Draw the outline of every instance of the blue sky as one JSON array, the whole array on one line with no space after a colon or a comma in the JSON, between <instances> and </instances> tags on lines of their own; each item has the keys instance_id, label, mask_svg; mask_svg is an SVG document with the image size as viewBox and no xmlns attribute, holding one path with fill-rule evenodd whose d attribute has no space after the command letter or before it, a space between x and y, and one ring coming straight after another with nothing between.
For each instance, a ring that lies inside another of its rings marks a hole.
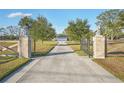
<instances>
[{"instance_id":1,"label":"blue sky","mask_svg":"<svg viewBox=\"0 0 124 93\"><path fill-rule=\"evenodd\" d=\"M30 15L35 19L37 16L41 15L47 18L49 22L51 22L52 23L54 28L55 28L57 33L61 33L67 26L68 25L68 21L73 20L75 20L77 18L86 19L84 18L88 19L89 24L91 25L91 29L94 30L96 29L96 24L95 26L96 18L97 16L104 11L106 10L100 9L69 9L71 10L67 9L10 9L6 10L2 9L0 11L0 26L17 25L21 17L22 16L18 16L21 14L21 15L25 14ZM9 15L13 15L16 14L16 16L11 16Z\"/></svg>"}]
</instances>

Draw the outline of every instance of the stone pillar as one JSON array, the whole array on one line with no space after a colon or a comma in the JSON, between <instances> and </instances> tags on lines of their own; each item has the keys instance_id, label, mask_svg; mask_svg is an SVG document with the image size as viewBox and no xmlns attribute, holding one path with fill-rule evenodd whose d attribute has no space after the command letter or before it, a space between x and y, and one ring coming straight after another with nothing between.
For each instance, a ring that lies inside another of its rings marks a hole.
<instances>
[{"instance_id":1,"label":"stone pillar","mask_svg":"<svg viewBox=\"0 0 124 93\"><path fill-rule=\"evenodd\" d=\"M93 37L93 57L96 58L100 59L104 59L106 55L106 40L104 36L100 35L95 35L97 36Z\"/></svg>"},{"instance_id":2,"label":"stone pillar","mask_svg":"<svg viewBox=\"0 0 124 93\"><path fill-rule=\"evenodd\" d=\"M19 57L21 57L30 58L31 56L31 49L32 51L31 46L31 38L29 37L20 37L19 44L18 45Z\"/></svg>"}]
</instances>

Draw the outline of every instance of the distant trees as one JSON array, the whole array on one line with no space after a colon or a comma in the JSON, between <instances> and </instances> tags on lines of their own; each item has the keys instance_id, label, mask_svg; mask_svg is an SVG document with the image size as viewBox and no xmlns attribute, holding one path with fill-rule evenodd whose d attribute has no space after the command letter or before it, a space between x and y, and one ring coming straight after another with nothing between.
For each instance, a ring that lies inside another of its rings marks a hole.
<instances>
[{"instance_id":1,"label":"distant trees","mask_svg":"<svg viewBox=\"0 0 124 93\"><path fill-rule=\"evenodd\" d=\"M32 38L33 38L34 42L34 52L36 49L36 41L38 40L42 40L42 44L43 42L43 41L47 40L51 40L56 37L56 33L54 27L53 29L51 22L50 24L46 18L42 16L38 16L36 20L34 20L30 17L25 17L20 20L19 25L23 27L24 26L29 26L29 33Z\"/></svg>"},{"instance_id":2,"label":"distant trees","mask_svg":"<svg viewBox=\"0 0 124 93\"><path fill-rule=\"evenodd\" d=\"M97 24L96 22L97 26L101 27L100 28L100 33L108 38L112 40L118 38L120 38L118 37L122 34L122 30L124 26L124 11L122 10L114 9L110 9L112 10L108 10L102 13L98 16L97 17Z\"/></svg>"},{"instance_id":3,"label":"distant trees","mask_svg":"<svg viewBox=\"0 0 124 93\"><path fill-rule=\"evenodd\" d=\"M1 40L2 38L6 40L13 40L18 39L20 30L21 29L17 26L9 26L5 27L1 27L0 30L0 36Z\"/></svg>"},{"instance_id":4,"label":"distant trees","mask_svg":"<svg viewBox=\"0 0 124 93\"><path fill-rule=\"evenodd\" d=\"M90 25L89 25L87 20L86 19L84 20L77 18L76 21L73 20L68 23L68 26L65 30L65 31L67 35L70 40L76 40L81 41L82 38L88 38L91 32L90 29Z\"/></svg>"}]
</instances>

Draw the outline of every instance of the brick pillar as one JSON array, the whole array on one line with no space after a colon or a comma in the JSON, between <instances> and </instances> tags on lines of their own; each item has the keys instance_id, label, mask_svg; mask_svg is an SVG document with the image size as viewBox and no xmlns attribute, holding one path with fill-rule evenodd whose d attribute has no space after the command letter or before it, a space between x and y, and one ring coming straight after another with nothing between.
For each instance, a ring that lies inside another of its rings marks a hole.
<instances>
[{"instance_id":1,"label":"brick pillar","mask_svg":"<svg viewBox=\"0 0 124 93\"><path fill-rule=\"evenodd\" d=\"M93 57L96 58L100 59L104 59L106 55L106 40L104 36L100 35L95 35L97 36L93 37Z\"/></svg>"},{"instance_id":2,"label":"brick pillar","mask_svg":"<svg viewBox=\"0 0 124 93\"><path fill-rule=\"evenodd\" d=\"M20 37L18 49L20 58L21 57L30 58L31 56L31 49L32 51L31 46L31 38L29 37Z\"/></svg>"}]
</instances>

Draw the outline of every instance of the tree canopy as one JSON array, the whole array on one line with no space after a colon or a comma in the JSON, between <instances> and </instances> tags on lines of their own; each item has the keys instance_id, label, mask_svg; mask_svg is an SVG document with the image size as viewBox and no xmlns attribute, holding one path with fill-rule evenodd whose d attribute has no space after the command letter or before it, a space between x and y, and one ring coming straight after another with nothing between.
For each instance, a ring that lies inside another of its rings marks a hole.
<instances>
[{"instance_id":1,"label":"tree canopy","mask_svg":"<svg viewBox=\"0 0 124 93\"><path fill-rule=\"evenodd\" d=\"M48 22L47 18L43 17L44 16L40 16L38 17L36 18L38 19L33 19L30 17L25 17L20 20L19 24L21 27L28 26L29 30L29 33L30 35L34 41L34 52L36 49L36 41L38 40L42 40L42 44L44 40L51 40L56 37L56 33L54 28L53 28L52 24Z\"/></svg>"},{"instance_id":2,"label":"tree canopy","mask_svg":"<svg viewBox=\"0 0 124 93\"><path fill-rule=\"evenodd\" d=\"M52 26L52 24L48 22L47 18L43 17L44 16L39 16L39 18L38 16L36 20L35 18L35 20L30 17L25 17L21 18L20 22L19 20L19 25L22 27L26 26L30 26L29 29L30 27L29 32L30 34L33 39L38 40L42 40L42 41L46 40L50 40L54 38L55 38L56 35L55 30Z\"/></svg>"},{"instance_id":3,"label":"tree canopy","mask_svg":"<svg viewBox=\"0 0 124 93\"><path fill-rule=\"evenodd\" d=\"M24 16L26 17L21 18L18 24L18 25L22 26L21 27L29 25L27 26L31 26L34 20L30 17Z\"/></svg>"},{"instance_id":4,"label":"tree canopy","mask_svg":"<svg viewBox=\"0 0 124 93\"><path fill-rule=\"evenodd\" d=\"M115 38L117 38L121 35L123 26L124 26L122 23L123 23L122 20L123 19L124 21L124 18L121 17L124 16L124 14L123 10L113 9L109 10L108 10L102 13L98 16L97 17L97 23L96 23L99 28L100 26L100 32L103 36L104 35L112 40Z\"/></svg>"},{"instance_id":5,"label":"tree canopy","mask_svg":"<svg viewBox=\"0 0 124 93\"><path fill-rule=\"evenodd\" d=\"M90 25L88 23L87 19L82 20L82 19L77 18L76 21L73 20L68 23L68 26L65 30L66 33L70 40L81 40L83 38L87 38L89 34L90 30Z\"/></svg>"}]
</instances>

